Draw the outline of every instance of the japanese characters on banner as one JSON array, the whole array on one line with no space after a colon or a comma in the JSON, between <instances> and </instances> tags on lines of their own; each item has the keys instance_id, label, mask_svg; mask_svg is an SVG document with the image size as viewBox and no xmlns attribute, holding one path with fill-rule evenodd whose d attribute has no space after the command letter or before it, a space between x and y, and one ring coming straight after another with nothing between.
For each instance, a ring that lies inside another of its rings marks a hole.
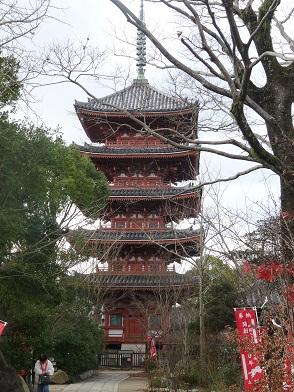
<instances>
[{"instance_id":1,"label":"japanese characters on banner","mask_svg":"<svg viewBox=\"0 0 294 392\"><path fill-rule=\"evenodd\" d=\"M260 342L260 336L257 323L256 308L244 308L242 309L234 309L236 324L238 332L241 342L247 343L251 343L254 345L258 345ZM264 372L260 365L260 362L256 354L253 354L242 348L240 351L240 356L241 360L242 370L244 381L244 387L245 391L252 390L254 386L258 381L262 380L264 376Z\"/></svg>"},{"instance_id":2,"label":"japanese characters on banner","mask_svg":"<svg viewBox=\"0 0 294 392\"><path fill-rule=\"evenodd\" d=\"M254 355L250 354L245 350L240 350L240 354L244 383L244 387L245 391L253 389L253 387L256 383L262 379L264 375L263 371L264 370L260 367L258 358Z\"/></svg>"},{"instance_id":3,"label":"japanese characters on banner","mask_svg":"<svg viewBox=\"0 0 294 392\"><path fill-rule=\"evenodd\" d=\"M1 320L0 321L0 336L2 336L6 327L7 323Z\"/></svg>"}]
</instances>

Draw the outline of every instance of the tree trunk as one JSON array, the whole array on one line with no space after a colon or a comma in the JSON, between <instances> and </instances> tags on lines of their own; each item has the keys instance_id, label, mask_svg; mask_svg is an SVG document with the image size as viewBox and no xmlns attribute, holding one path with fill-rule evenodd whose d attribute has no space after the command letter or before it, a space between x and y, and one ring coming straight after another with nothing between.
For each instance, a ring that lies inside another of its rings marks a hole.
<instances>
[{"instance_id":1,"label":"tree trunk","mask_svg":"<svg viewBox=\"0 0 294 392\"><path fill-rule=\"evenodd\" d=\"M202 254L200 258L199 289L199 343L200 357L200 361L201 377L205 375L206 361L206 350L205 329L204 304L203 291L203 276L204 270L203 261L203 257Z\"/></svg>"},{"instance_id":2,"label":"tree trunk","mask_svg":"<svg viewBox=\"0 0 294 392\"><path fill-rule=\"evenodd\" d=\"M8 367L8 365L3 354L1 350L0 351L0 366L3 367Z\"/></svg>"},{"instance_id":3,"label":"tree trunk","mask_svg":"<svg viewBox=\"0 0 294 392\"><path fill-rule=\"evenodd\" d=\"M282 260L284 265L294 265L294 180L292 184L288 181L281 180L281 224ZM289 318L290 330L293 337L294 333L294 325L293 304L291 303L286 294L285 299L286 308ZM293 276L286 276L285 286L290 286L293 282ZM285 287L282 287L282 290L285 290Z\"/></svg>"},{"instance_id":4,"label":"tree trunk","mask_svg":"<svg viewBox=\"0 0 294 392\"><path fill-rule=\"evenodd\" d=\"M288 180L287 182L282 179L281 182L281 212L282 219L281 223L282 237L282 249L284 261L287 263L293 263L294 259L294 179L291 184Z\"/></svg>"},{"instance_id":5,"label":"tree trunk","mask_svg":"<svg viewBox=\"0 0 294 392\"><path fill-rule=\"evenodd\" d=\"M293 83L289 76L294 76L282 69L278 77L274 77L268 84L262 104L267 111L273 115L275 123L266 123L268 133L274 155L281 161L282 171L280 175L281 191L281 215L282 219L281 223L282 247L283 262L288 264L293 262L294 258L294 175L294 157L293 153L294 141L294 133L292 113L293 92L291 86Z\"/></svg>"}]
</instances>

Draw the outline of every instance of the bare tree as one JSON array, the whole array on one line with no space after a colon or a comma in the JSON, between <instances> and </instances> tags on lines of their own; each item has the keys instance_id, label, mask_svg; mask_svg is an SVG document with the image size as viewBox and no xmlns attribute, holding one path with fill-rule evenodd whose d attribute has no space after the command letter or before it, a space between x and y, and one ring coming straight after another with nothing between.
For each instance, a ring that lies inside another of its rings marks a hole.
<instances>
[{"instance_id":1,"label":"bare tree","mask_svg":"<svg viewBox=\"0 0 294 392\"><path fill-rule=\"evenodd\" d=\"M40 0L26 1L22 2L18 0L0 0L0 40L1 62L2 85L1 97L12 96L14 99L19 98L25 100L26 104L32 97L31 93L32 83L38 75L39 76L43 66L42 60L34 52L30 44L38 30L40 26L46 19L53 18L49 13L52 9L51 0ZM21 98L14 92L17 84L21 90ZM5 99L1 99L3 100L5 105Z\"/></svg>"},{"instance_id":2,"label":"bare tree","mask_svg":"<svg viewBox=\"0 0 294 392\"><path fill-rule=\"evenodd\" d=\"M199 187L219 181L228 181L262 168L270 169L281 178L282 210L288 217L288 226L292 226L293 208L293 166L291 150L293 141L293 129L291 113L292 94L291 81L293 56L287 54L285 45L277 47L271 30L272 24L276 24L282 38L288 46L291 39L285 28L289 18L279 21L274 16L281 1L262 1L257 9L251 1L239 6L239 2L225 1L218 2L206 1L151 1L156 8L160 4L175 13L182 19L186 19L188 27L186 36L183 32L178 32L179 43L188 53L185 61L181 55L177 56L157 38L135 14L119 0L111 1L122 10L128 21L144 33L167 60L167 67L175 68L192 81L198 83L203 94L207 94L208 98L222 108L230 107L229 120L224 121L225 126L213 130L218 132L225 131L215 138L210 136L205 140L181 134L176 129L168 129L181 140L179 142L163 134L163 129L153 130L143 121L126 111L130 119L146 133L152 134L180 149L185 143L185 148L212 153L230 160L239 160L251 165L245 169L227 178L219 178L200 184ZM98 54L88 49L88 41L79 50L71 48L65 50L56 46L47 58L47 74L61 78L58 82L71 82L83 89L88 96L95 100L97 98L81 79L90 75L100 79L111 78L118 80L114 76L98 73L103 59L103 53ZM252 116L263 124L266 135L260 134L252 122ZM287 262L292 261L292 251L284 243L284 251ZM263 86L254 82L258 76L262 80ZM214 127L207 127L207 121L203 131L209 132ZM194 33L196 27L198 33L196 37ZM260 76L260 66L263 70ZM234 132L228 132L231 127Z\"/></svg>"},{"instance_id":3,"label":"bare tree","mask_svg":"<svg viewBox=\"0 0 294 392\"><path fill-rule=\"evenodd\" d=\"M120 0L111 0L114 5L120 9L130 23L143 32L166 60L166 66L177 69L197 82L203 90L212 93L225 104L229 104L230 113L238 127L239 134L222 140L189 140L193 148L225 156L226 158L258 163L246 172L260 168L268 168L281 178L282 211L288 214L289 220L288 224L294 232L292 220L294 207L293 156L292 152L293 138L293 126L291 108L294 99L293 92L293 40L290 32L287 32L287 24L292 14L293 10L281 21L276 16L283 2L279 0L247 1L242 2L230 0L213 1L207 0L150 0L154 5L155 9L160 5L168 11L173 11L181 20L184 30L177 33L181 48L186 50L186 58L170 49ZM266 135L262 138L250 123L251 114L262 120ZM231 145L237 148L238 153L230 154L224 149L215 147ZM293 258L293 253L285 244L284 249L285 258L290 262ZM279 36L276 40L275 32L279 32ZM283 43L278 47L278 39ZM258 71L258 67L262 67L262 71ZM258 77L261 83L256 82Z\"/></svg>"}]
</instances>

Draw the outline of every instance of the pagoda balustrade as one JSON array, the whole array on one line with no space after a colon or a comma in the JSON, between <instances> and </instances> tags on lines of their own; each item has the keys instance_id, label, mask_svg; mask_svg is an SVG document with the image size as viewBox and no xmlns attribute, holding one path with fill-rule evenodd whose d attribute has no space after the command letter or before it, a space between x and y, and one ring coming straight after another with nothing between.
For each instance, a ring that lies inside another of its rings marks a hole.
<instances>
[{"instance_id":1,"label":"pagoda balustrade","mask_svg":"<svg viewBox=\"0 0 294 392\"><path fill-rule=\"evenodd\" d=\"M132 137L128 136L123 136L119 137L116 139L111 139L106 141L105 145L111 147L115 147L128 146L141 147L139 146L146 147L152 147L156 146L165 147L163 146L170 147L165 143L160 140L160 139L153 137L147 137L147 138L140 134L135 134L137 135Z\"/></svg>"},{"instance_id":2,"label":"pagoda balustrade","mask_svg":"<svg viewBox=\"0 0 294 392\"><path fill-rule=\"evenodd\" d=\"M164 188L168 186L166 183L164 183L160 177L154 176L132 175L134 176L122 176L114 177L113 180L113 186L116 188L124 188L131 187L135 188L140 187L152 187L150 188L157 187Z\"/></svg>"},{"instance_id":3,"label":"pagoda balustrade","mask_svg":"<svg viewBox=\"0 0 294 392\"><path fill-rule=\"evenodd\" d=\"M119 223L121 222L117 222L111 227L109 227L108 224L104 225L101 225L100 229L103 229L103 231L115 232L119 232L119 234L123 228L125 232L137 232L137 229L148 229L148 232L158 232L162 231L162 232L166 231L166 227L162 225L158 222L154 223L149 223L146 221L141 220L143 221L141 222L125 222Z\"/></svg>"},{"instance_id":4,"label":"pagoda balustrade","mask_svg":"<svg viewBox=\"0 0 294 392\"><path fill-rule=\"evenodd\" d=\"M111 226L113 229L120 230L124 229L126 231L137 231L138 229L142 230L155 231L162 230L162 231L166 230L166 228L165 223L163 218L159 218L157 219L155 218L151 219L146 217L140 216L136 217L126 218L125 219L121 218L115 218L111 219Z\"/></svg>"},{"instance_id":5,"label":"pagoda balustrade","mask_svg":"<svg viewBox=\"0 0 294 392\"><path fill-rule=\"evenodd\" d=\"M100 265L102 266L97 266L96 271L97 274L106 274L110 273L115 274L135 274L139 272L149 274L147 273L154 274L154 272L159 273L175 273L175 265L169 265L167 266L163 264L153 265L140 264L140 265L133 266L130 264L126 264L128 265L122 265L120 269L118 265L110 265L106 266Z\"/></svg>"}]
</instances>

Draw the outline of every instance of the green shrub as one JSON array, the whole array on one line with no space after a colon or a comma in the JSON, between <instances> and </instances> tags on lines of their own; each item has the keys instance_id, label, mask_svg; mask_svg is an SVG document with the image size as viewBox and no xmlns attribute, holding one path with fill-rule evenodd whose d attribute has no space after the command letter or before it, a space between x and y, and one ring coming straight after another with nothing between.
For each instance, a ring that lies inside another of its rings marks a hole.
<instances>
[{"instance_id":1,"label":"green shrub","mask_svg":"<svg viewBox=\"0 0 294 392\"><path fill-rule=\"evenodd\" d=\"M151 379L150 383L150 387L153 388L163 388L167 387L167 380L164 378L159 377L155 377Z\"/></svg>"},{"instance_id":2,"label":"green shrub","mask_svg":"<svg viewBox=\"0 0 294 392\"><path fill-rule=\"evenodd\" d=\"M201 372L200 366L196 362L196 364L187 368L183 368L178 372L177 377L179 384L183 387L193 387L198 386L205 387L210 386L219 392L223 391L227 391L227 387L233 385L239 385L241 378L241 372L239 364L231 362L233 363L220 364L212 363L208 365L205 371Z\"/></svg>"},{"instance_id":3,"label":"green shrub","mask_svg":"<svg viewBox=\"0 0 294 392\"><path fill-rule=\"evenodd\" d=\"M157 367L157 362L153 360L147 359L146 358L144 365L145 371L148 372L154 371Z\"/></svg>"},{"instance_id":4,"label":"green shrub","mask_svg":"<svg viewBox=\"0 0 294 392\"><path fill-rule=\"evenodd\" d=\"M54 336L53 351L52 353L56 361L58 368L66 371L73 379L83 372L97 367L97 358L98 354L101 349L102 333L97 325L89 320L84 320L80 323L75 325L69 325L58 331Z\"/></svg>"},{"instance_id":5,"label":"green shrub","mask_svg":"<svg viewBox=\"0 0 294 392\"><path fill-rule=\"evenodd\" d=\"M235 385L240 383L241 373L239 364L235 363L228 363L224 365L219 369L220 377L227 386Z\"/></svg>"},{"instance_id":6,"label":"green shrub","mask_svg":"<svg viewBox=\"0 0 294 392\"><path fill-rule=\"evenodd\" d=\"M200 370L198 366L192 366L194 367L185 368L181 369L177 375L180 385L197 386L202 384L201 381L201 377Z\"/></svg>"}]
</instances>

